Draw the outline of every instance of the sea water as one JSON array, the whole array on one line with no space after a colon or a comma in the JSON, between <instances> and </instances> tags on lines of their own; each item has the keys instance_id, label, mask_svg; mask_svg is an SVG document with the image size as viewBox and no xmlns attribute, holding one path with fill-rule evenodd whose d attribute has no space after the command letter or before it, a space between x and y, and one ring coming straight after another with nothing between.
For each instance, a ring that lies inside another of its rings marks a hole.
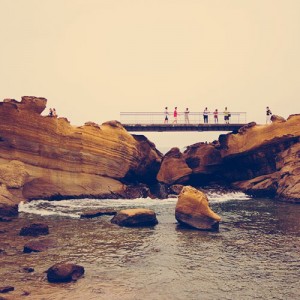
<instances>
[{"instance_id":1,"label":"sea water","mask_svg":"<svg viewBox=\"0 0 300 300\"><path fill-rule=\"evenodd\" d=\"M19 295L24 291L31 293L26 299L156 299L300 299L299 281L300 275L300 206L266 199L253 199L242 193L207 190L210 206L222 219L219 232L208 232L190 229L179 226L174 216L177 198L166 199L104 200L89 199L54 201L33 201L19 206L20 216L9 223L0 223L0 267L1 286L13 285L15 289L12 295ZM154 227L138 228L120 227L110 222L112 216L103 216L91 219L80 219L80 214L88 210L107 208L120 209L140 207L155 210L159 224ZM58 262L73 262L85 267L85 276L76 282L61 284L51 284L47 282L45 272L49 267ZM27 237L19 236L19 232L22 227L37 222L48 223L50 234L46 237ZM22 253L24 245L31 240L37 240L42 238L53 239L56 245L43 252L27 254ZM33 267L35 272L29 273L24 272L23 267Z\"/></svg>"}]
</instances>

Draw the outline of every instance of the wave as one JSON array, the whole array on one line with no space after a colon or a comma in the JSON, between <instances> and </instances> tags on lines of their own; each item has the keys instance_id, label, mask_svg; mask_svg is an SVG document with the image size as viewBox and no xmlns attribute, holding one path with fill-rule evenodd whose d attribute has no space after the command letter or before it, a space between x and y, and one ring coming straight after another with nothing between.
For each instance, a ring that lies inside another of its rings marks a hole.
<instances>
[{"instance_id":1,"label":"wave","mask_svg":"<svg viewBox=\"0 0 300 300\"><path fill-rule=\"evenodd\" d=\"M121 209L141 207L145 208L164 207L176 206L177 197L174 198L162 199L141 198L133 199L73 199L56 201L36 200L26 203L21 202L19 205L19 212L43 216L55 216L71 218L80 218L80 216L83 212L88 210L107 209L107 208L119 210ZM210 203L248 200L252 198L241 192L219 192L215 190L207 190L206 193Z\"/></svg>"}]
</instances>

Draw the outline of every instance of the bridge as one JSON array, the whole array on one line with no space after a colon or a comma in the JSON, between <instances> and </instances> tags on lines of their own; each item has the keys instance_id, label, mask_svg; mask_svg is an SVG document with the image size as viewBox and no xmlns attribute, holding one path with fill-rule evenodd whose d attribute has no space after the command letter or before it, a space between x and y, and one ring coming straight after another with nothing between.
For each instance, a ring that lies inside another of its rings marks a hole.
<instances>
[{"instance_id":1,"label":"bridge","mask_svg":"<svg viewBox=\"0 0 300 300\"><path fill-rule=\"evenodd\" d=\"M169 113L169 119L168 123L164 123L165 113L161 112L120 112L120 121L126 130L132 132L163 132L186 131L236 131L243 126L247 124L246 119L246 112L230 112L231 116L229 120L229 124L226 124L224 118L224 113L218 113L218 121L216 123L212 112L208 114L208 122L204 123L202 112L189 112L189 120L185 120L184 113L178 113L177 123L173 123L173 114Z\"/></svg>"}]
</instances>

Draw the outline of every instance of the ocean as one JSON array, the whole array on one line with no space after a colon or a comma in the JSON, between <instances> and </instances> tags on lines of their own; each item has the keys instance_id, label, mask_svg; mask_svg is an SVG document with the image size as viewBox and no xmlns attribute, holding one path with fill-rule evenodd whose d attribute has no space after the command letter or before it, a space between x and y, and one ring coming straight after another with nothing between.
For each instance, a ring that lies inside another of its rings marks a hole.
<instances>
[{"instance_id":1,"label":"ocean","mask_svg":"<svg viewBox=\"0 0 300 300\"><path fill-rule=\"evenodd\" d=\"M24 291L30 294L25 299L123 299L149 300L170 299L296 299L300 297L299 281L300 275L300 225L299 220L300 206L264 198L254 199L242 193L215 189L206 189L211 208L222 217L219 232L207 232L181 227L174 217L177 198L162 199L104 200L91 199L52 201L37 200L19 206L20 216L11 222L0 222L0 266L1 286L15 286L15 291L8 294L16 297ZM123 209L138 207L149 208L155 211L159 222L155 227L137 228L126 228L110 223L112 216L104 216L92 219L80 219L80 214L85 211L101 208ZM20 229L28 224L40 222L48 224L50 234L44 238L55 240L55 246L43 252L23 254L24 244L30 240L36 240L41 238L19 236ZM76 282L60 284L47 283L45 271L57 262L73 262L85 267L85 276ZM34 268L34 272L30 273L23 272L25 266Z\"/></svg>"}]
</instances>

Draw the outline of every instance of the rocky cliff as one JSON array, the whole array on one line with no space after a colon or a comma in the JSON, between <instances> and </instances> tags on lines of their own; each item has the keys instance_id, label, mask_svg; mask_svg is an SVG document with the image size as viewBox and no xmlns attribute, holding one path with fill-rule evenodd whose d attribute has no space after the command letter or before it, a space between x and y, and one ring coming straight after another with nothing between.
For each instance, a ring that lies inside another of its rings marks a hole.
<instances>
[{"instance_id":1,"label":"rocky cliff","mask_svg":"<svg viewBox=\"0 0 300 300\"><path fill-rule=\"evenodd\" d=\"M40 115L46 107L47 100L43 98L31 97L22 97L21 102L11 99L6 99L0 103L0 192L0 203L18 202L22 199L51 199L85 197L121 197L126 195L127 184L134 182L150 183L156 180L156 175L160 165L162 154L155 149L155 145L142 136L134 136L130 134L116 121L107 122L101 125L89 122L79 127L72 126L66 118L59 118Z\"/></svg>"},{"instance_id":2,"label":"rocky cliff","mask_svg":"<svg viewBox=\"0 0 300 300\"><path fill-rule=\"evenodd\" d=\"M195 185L201 185L214 182L229 184L246 192L253 195L277 197L282 200L300 202L300 115L292 115L286 120L280 117L272 116L272 124L264 125L258 125L254 123L250 123L242 128L236 133L232 133L220 136L218 141L210 144L203 143L199 143L189 146L184 153L177 153L174 157L174 150L169 151L163 159L162 165L157 177L160 182L168 184L181 183L192 183ZM178 169L175 175L176 165L185 166Z\"/></svg>"}]
</instances>

